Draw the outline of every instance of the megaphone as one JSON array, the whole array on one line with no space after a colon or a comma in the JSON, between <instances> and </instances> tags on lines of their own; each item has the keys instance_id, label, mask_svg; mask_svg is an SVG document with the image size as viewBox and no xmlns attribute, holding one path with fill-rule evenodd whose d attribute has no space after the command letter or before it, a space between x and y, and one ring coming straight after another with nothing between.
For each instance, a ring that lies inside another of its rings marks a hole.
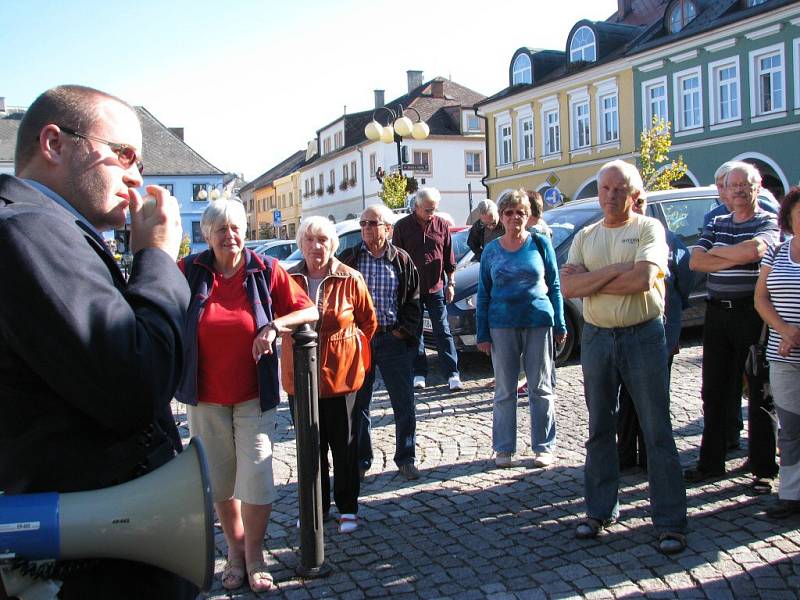
<instances>
[{"instance_id":1,"label":"megaphone","mask_svg":"<svg viewBox=\"0 0 800 600\"><path fill-rule=\"evenodd\" d=\"M187 448L179 456L145 476L113 487L91 491L60 494L54 493L10 495L0 495L0 558L18 558L26 560L110 558L130 560L152 565L174 573L190 581L202 589L210 587L213 575L214 557L213 517L209 476L203 446L198 438L192 438ZM9 588L9 581L15 578L6 567L1 572L9 596L20 593Z\"/></svg>"}]
</instances>

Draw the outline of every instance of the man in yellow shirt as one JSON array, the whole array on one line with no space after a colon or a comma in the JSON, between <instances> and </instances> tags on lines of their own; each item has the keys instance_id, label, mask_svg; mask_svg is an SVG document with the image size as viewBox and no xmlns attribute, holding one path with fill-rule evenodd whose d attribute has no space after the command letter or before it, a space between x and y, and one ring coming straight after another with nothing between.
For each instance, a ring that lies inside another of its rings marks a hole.
<instances>
[{"instance_id":1,"label":"man in yellow shirt","mask_svg":"<svg viewBox=\"0 0 800 600\"><path fill-rule=\"evenodd\" d=\"M599 201L604 216L600 221L581 230L575 235L567 261L561 272L562 294L566 297L582 297L585 323L582 335L581 358L586 402L589 413L589 435L584 473L587 516L577 526L576 537L583 539L594 538L618 517L619 467L615 439L620 384L624 383L632 396L645 438L653 523L659 536L658 550L669 555L685 549L686 495L679 460L672 433L667 386L667 353L663 322L664 304L664 279L667 267L668 250L662 225L655 219L634 213L631 207L644 189L641 177L633 165L617 160L603 165L598 174Z\"/></svg>"}]
</instances>

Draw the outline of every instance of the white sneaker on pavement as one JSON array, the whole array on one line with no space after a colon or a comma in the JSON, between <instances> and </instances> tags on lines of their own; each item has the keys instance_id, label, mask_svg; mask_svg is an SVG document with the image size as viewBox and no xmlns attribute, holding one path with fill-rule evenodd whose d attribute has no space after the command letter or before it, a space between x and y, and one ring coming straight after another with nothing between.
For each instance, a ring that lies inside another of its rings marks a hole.
<instances>
[{"instance_id":1,"label":"white sneaker on pavement","mask_svg":"<svg viewBox=\"0 0 800 600\"><path fill-rule=\"evenodd\" d=\"M419 389L424 389L426 386L426 382L425 377L421 376L414 376L413 383L413 387Z\"/></svg>"},{"instance_id":2,"label":"white sneaker on pavement","mask_svg":"<svg viewBox=\"0 0 800 600\"><path fill-rule=\"evenodd\" d=\"M509 452L496 452L495 463L498 468L509 468L513 466L513 454Z\"/></svg>"},{"instance_id":3,"label":"white sneaker on pavement","mask_svg":"<svg viewBox=\"0 0 800 600\"><path fill-rule=\"evenodd\" d=\"M452 375L448 381L450 391L463 390L463 385L460 379L459 374Z\"/></svg>"},{"instance_id":4,"label":"white sneaker on pavement","mask_svg":"<svg viewBox=\"0 0 800 600\"><path fill-rule=\"evenodd\" d=\"M537 467L543 468L551 466L555 463L555 457L552 453L546 452L536 452L534 455L533 465Z\"/></svg>"}]
</instances>

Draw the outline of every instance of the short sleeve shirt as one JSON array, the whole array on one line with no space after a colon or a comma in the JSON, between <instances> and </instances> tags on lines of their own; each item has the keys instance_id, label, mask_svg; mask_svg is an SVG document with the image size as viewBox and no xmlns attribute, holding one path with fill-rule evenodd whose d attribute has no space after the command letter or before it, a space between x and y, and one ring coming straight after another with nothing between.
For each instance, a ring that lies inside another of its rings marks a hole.
<instances>
[{"instance_id":1,"label":"short sleeve shirt","mask_svg":"<svg viewBox=\"0 0 800 600\"><path fill-rule=\"evenodd\" d=\"M582 265L590 272L615 263L635 262L647 262L656 265L659 271L655 284L646 292L624 295L598 293L583 299L584 320L596 326L606 328L627 327L648 321L663 315L665 292L664 278L667 271L668 251L663 227L660 222L650 217L634 214L625 225L613 228L604 226L602 220L584 228L576 234L569 252L568 263Z\"/></svg>"},{"instance_id":2,"label":"short sleeve shirt","mask_svg":"<svg viewBox=\"0 0 800 600\"><path fill-rule=\"evenodd\" d=\"M800 326L800 265L792 259L790 251L790 243L786 242L779 246L770 248L762 259L761 265L771 269L766 281L766 285L769 292L771 302L783 321L792 325ZM772 361L800 363L800 348L795 347L787 358L778 354L778 349L780 342L780 336L770 327L767 349L767 358Z\"/></svg>"}]
</instances>

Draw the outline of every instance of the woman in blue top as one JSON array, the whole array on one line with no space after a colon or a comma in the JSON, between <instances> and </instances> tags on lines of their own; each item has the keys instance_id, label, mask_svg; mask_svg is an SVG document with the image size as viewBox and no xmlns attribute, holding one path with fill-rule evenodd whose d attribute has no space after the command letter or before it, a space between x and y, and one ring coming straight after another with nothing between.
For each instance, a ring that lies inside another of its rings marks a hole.
<instances>
[{"instance_id":1,"label":"woman in blue top","mask_svg":"<svg viewBox=\"0 0 800 600\"><path fill-rule=\"evenodd\" d=\"M487 244L481 257L477 299L477 340L479 349L492 357L496 381L493 412L493 445L497 467L510 467L516 447L516 429L517 380L521 356L528 383L528 394L531 413L531 436L535 467L545 467L553 464L556 433L554 404L555 398L555 369L553 340L562 341L566 336L566 330L556 257L550 240L546 236L526 231L526 224L531 212L531 205L524 191L507 190L498 198L498 210L505 234Z\"/></svg>"}]
</instances>

